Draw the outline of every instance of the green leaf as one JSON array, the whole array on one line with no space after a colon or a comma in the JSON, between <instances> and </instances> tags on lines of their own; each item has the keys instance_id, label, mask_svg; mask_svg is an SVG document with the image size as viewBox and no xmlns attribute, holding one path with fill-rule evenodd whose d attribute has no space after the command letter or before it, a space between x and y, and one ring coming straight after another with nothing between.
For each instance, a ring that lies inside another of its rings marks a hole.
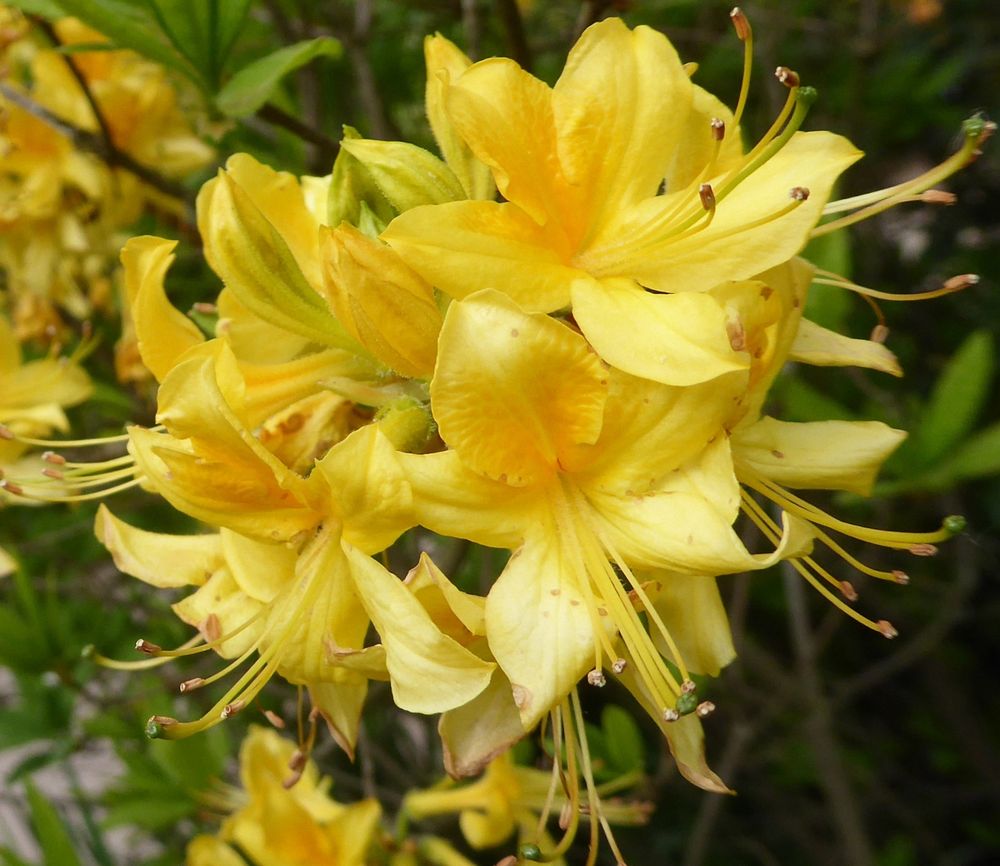
<instances>
[{"instance_id":1,"label":"green leaf","mask_svg":"<svg viewBox=\"0 0 1000 866\"><path fill-rule=\"evenodd\" d=\"M645 762L645 751L641 733L632 715L617 705L607 705L602 712L601 722L604 733L605 753L613 768L621 774L643 770Z\"/></svg>"},{"instance_id":2,"label":"green leaf","mask_svg":"<svg viewBox=\"0 0 1000 866\"><path fill-rule=\"evenodd\" d=\"M9 849L5 848L0 848L0 866L36 866L31 863L20 858Z\"/></svg>"},{"instance_id":3,"label":"green leaf","mask_svg":"<svg viewBox=\"0 0 1000 866\"><path fill-rule=\"evenodd\" d=\"M67 13L64 10L55 0L7 0L6 5L19 9L25 13L38 15L44 18L52 20L65 17Z\"/></svg>"},{"instance_id":4,"label":"green leaf","mask_svg":"<svg viewBox=\"0 0 1000 866\"><path fill-rule=\"evenodd\" d=\"M216 101L217 107L225 114L231 117L242 117L257 111L270 97L284 76L320 56L339 57L341 52L340 43L331 37L319 37L282 48L249 64L235 73L218 94Z\"/></svg>"},{"instance_id":5,"label":"green leaf","mask_svg":"<svg viewBox=\"0 0 1000 866\"><path fill-rule=\"evenodd\" d=\"M950 475L956 480L962 480L985 477L989 475L1000 474L1000 424L995 424L970 438L958 448L953 457L946 462L941 471Z\"/></svg>"},{"instance_id":6,"label":"green leaf","mask_svg":"<svg viewBox=\"0 0 1000 866\"><path fill-rule=\"evenodd\" d=\"M229 56L235 42L245 24L251 0L213 0L216 10L215 33L214 46L219 58L217 67L222 68Z\"/></svg>"},{"instance_id":7,"label":"green leaf","mask_svg":"<svg viewBox=\"0 0 1000 866\"><path fill-rule=\"evenodd\" d=\"M37 789L29 780L26 784L27 797L31 815L31 821L42 852L46 866L80 866L73 841L62 819L54 807Z\"/></svg>"},{"instance_id":8,"label":"green leaf","mask_svg":"<svg viewBox=\"0 0 1000 866\"><path fill-rule=\"evenodd\" d=\"M980 329L969 336L944 368L934 387L918 428L913 437L912 453L918 466L929 466L946 454L970 432L988 396L995 365L993 340L988 331Z\"/></svg>"},{"instance_id":9,"label":"green leaf","mask_svg":"<svg viewBox=\"0 0 1000 866\"><path fill-rule=\"evenodd\" d=\"M214 62L210 15L210 10L216 4L214 0L144 0L147 6L159 24L161 30L178 52L187 58L208 82L212 79L212 66Z\"/></svg>"}]
</instances>

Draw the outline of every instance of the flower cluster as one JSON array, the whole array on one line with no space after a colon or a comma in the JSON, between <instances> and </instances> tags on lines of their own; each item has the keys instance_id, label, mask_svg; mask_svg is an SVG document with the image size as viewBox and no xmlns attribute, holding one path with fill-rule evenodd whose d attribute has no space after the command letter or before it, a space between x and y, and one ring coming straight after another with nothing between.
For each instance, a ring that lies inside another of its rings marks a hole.
<instances>
[{"instance_id":1,"label":"flower cluster","mask_svg":"<svg viewBox=\"0 0 1000 866\"><path fill-rule=\"evenodd\" d=\"M154 715L149 735L176 739L205 729L253 706L274 674L303 688L336 741L352 755L370 680L387 680L401 710L440 715L446 770L457 778L488 772L478 787L415 794L407 801L415 817L460 809L470 843L493 844L520 826L523 858L562 856L583 815L610 840L615 813L594 778L578 684L601 687L615 677L663 732L683 776L707 790L729 790L705 762L701 721L715 707L699 692L736 654L715 578L786 562L831 602L876 633L892 638L894 627L851 608L857 594L814 556L825 547L865 574L903 584L905 572L873 569L847 551L838 535L922 556L962 528L959 517L928 533L873 529L840 521L793 491L817 489L870 493L877 469L905 435L878 422L787 423L764 414L767 391L786 361L901 372L880 331L867 341L836 334L802 317L813 281L881 297L797 257L810 238L918 196L973 158L992 126L970 120L961 152L923 177L870 195L831 203L835 181L861 154L840 135L799 130L816 95L789 69L778 70L788 101L760 141L746 145L739 130L749 74L734 112L697 85L663 34L609 18L584 32L552 89L506 58L473 63L442 36L427 39L427 112L442 158L407 143L366 140L348 129L331 176L296 178L237 153L198 194L198 224L207 261L223 283L211 338L170 305L164 286L176 242L150 236L130 239L121 255L139 353L159 383L157 426L129 428L126 454L111 464L79 465L55 482L90 499L138 485L213 528L209 534L174 536L133 528L102 506L96 531L121 570L155 587L191 589L173 608L197 633L178 650L138 641L144 662L105 664L152 666L210 649L227 661L216 674L183 682L182 691L219 687L213 707L195 721ZM311 775L282 809L282 822L322 814L325 829L293 834L328 853L313 862L356 862L326 849L357 844L374 813L350 820L317 793ZM510 554L483 594L462 590L434 563L445 539L462 539ZM249 801L224 831L249 852L270 844L260 832L272 785L245 768ZM542 724L556 745L550 787L503 753ZM418 526L425 552L402 581L377 556ZM282 760L259 732L245 745L244 768L264 749L269 768ZM192 862L239 862L202 839L192 848ZM527 831L561 810L562 841ZM736 524L741 515L758 528L763 547L748 547ZM737 11L733 18L750 57L750 27ZM972 283L957 277L942 292Z\"/></svg>"}]
</instances>

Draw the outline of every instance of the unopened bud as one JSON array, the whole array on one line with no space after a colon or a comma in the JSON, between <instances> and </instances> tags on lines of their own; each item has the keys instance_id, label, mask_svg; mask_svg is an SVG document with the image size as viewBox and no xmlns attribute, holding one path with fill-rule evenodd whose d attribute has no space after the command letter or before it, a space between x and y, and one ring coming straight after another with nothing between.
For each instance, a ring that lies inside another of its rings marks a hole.
<instances>
[{"instance_id":1,"label":"unopened bud","mask_svg":"<svg viewBox=\"0 0 1000 866\"><path fill-rule=\"evenodd\" d=\"M600 669L592 669L587 676L587 680L590 685L597 687L604 687L606 684L606 677Z\"/></svg>"},{"instance_id":2,"label":"unopened bud","mask_svg":"<svg viewBox=\"0 0 1000 866\"><path fill-rule=\"evenodd\" d=\"M697 707L695 711L697 716L701 718L704 718L711 714L716 708L715 704L710 701L702 701Z\"/></svg>"},{"instance_id":3,"label":"unopened bud","mask_svg":"<svg viewBox=\"0 0 1000 866\"><path fill-rule=\"evenodd\" d=\"M935 545L926 543L922 543L909 546L909 552L915 556L928 557L935 556L939 550Z\"/></svg>"},{"instance_id":4,"label":"unopened bud","mask_svg":"<svg viewBox=\"0 0 1000 866\"><path fill-rule=\"evenodd\" d=\"M886 620L880 620L877 624L879 630L884 637L891 639L898 636L898 632L890 622Z\"/></svg>"},{"instance_id":5,"label":"unopened bud","mask_svg":"<svg viewBox=\"0 0 1000 866\"><path fill-rule=\"evenodd\" d=\"M910 582L910 576L901 570L893 570L892 573L894 579L897 584L904 585L908 585Z\"/></svg>"},{"instance_id":6,"label":"unopened bud","mask_svg":"<svg viewBox=\"0 0 1000 866\"><path fill-rule=\"evenodd\" d=\"M858 594L854 586L847 579L840 582L839 588L842 594L847 600L852 602L858 600Z\"/></svg>"},{"instance_id":7,"label":"unopened bud","mask_svg":"<svg viewBox=\"0 0 1000 866\"><path fill-rule=\"evenodd\" d=\"M723 141L725 134L725 123L721 118L713 117L710 122L712 136L715 141Z\"/></svg>"},{"instance_id":8,"label":"unopened bud","mask_svg":"<svg viewBox=\"0 0 1000 866\"><path fill-rule=\"evenodd\" d=\"M204 685L205 681L203 678L197 677L181 682L178 688L181 693L185 693L200 688Z\"/></svg>"},{"instance_id":9,"label":"unopened bud","mask_svg":"<svg viewBox=\"0 0 1000 866\"><path fill-rule=\"evenodd\" d=\"M139 638L136 642L134 647L136 651L153 656L157 655L162 651L162 647L156 644Z\"/></svg>"},{"instance_id":10,"label":"unopened bud","mask_svg":"<svg viewBox=\"0 0 1000 866\"><path fill-rule=\"evenodd\" d=\"M711 211L715 209L716 205L716 199L714 190L711 184L705 183L699 187L699 194L702 206L707 211Z\"/></svg>"},{"instance_id":11,"label":"unopened bud","mask_svg":"<svg viewBox=\"0 0 1000 866\"><path fill-rule=\"evenodd\" d=\"M790 88L797 87L800 85L800 77L796 72L785 66L778 66L775 72L775 76L780 83Z\"/></svg>"},{"instance_id":12,"label":"unopened bud","mask_svg":"<svg viewBox=\"0 0 1000 866\"><path fill-rule=\"evenodd\" d=\"M801 186L797 186L789 189L789 197L795 201L804 202L808 200L810 193L809 189Z\"/></svg>"},{"instance_id":13,"label":"unopened bud","mask_svg":"<svg viewBox=\"0 0 1000 866\"><path fill-rule=\"evenodd\" d=\"M49 450L42 453L41 458L44 461L54 465L63 465L67 462L65 457L53 451Z\"/></svg>"},{"instance_id":14,"label":"unopened bud","mask_svg":"<svg viewBox=\"0 0 1000 866\"><path fill-rule=\"evenodd\" d=\"M889 335L889 331L888 327L882 324L878 324L873 328L869 338L872 342L884 344Z\"/></svg>"},{"instance_id":15,"label":"unopened bud","mask_svg":"<svg viewBox=\"0 0 1000 866\"><path fill-rule=\"evenodd\" d=\"M752 34L752 30L748 18L738 5L730 11L730 17L738 38L744 42L751 38Z\"/></svg>"},{"instance_id":16,"label":"unopened bud","mask_svg":"<svg viewBox=\"0 0 1000 866\"><path fill-rule=\"evenodd\" d=\"M614 661L612 665L612 669L615 674L620 674L626 669L627 665L627 661L623 658L619 658Z\"/></svg>"}]
</instances>

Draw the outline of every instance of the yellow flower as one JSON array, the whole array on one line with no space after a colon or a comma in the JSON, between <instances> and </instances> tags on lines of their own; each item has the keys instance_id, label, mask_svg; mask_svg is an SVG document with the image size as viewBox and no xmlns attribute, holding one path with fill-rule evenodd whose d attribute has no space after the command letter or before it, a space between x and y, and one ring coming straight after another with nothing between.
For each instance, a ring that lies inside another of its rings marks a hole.
<instances>
[{"instance_id":1,"label":"yellow flower","mask_svg":"<svg viewBox=\"0 0 1000 866\"><path fill-rule=\"evenodd\" d=\"M235 866L244 862L228 844L235 845L251 863L257 866L362 866L370 862L367 855L375 840L381 810L377 801L369 799L348 805L339 804L329 796L329 779L321 778L314 763L305 760L292 743L270 730L252 725L240 749L240 773L243 790L232 792L227 799L239 806L224 823L218 837L197 837L188 848L187 866ZM292 764L303 764L300 776L290 785L293 775Z\"/></svg>"},{"instance_id":2,"label":"yellow flower","mask_svg":"<svg viewBox=\"0 0 1000 866\"><path fill-rule=\"evenodd\" d=\"M631 374L678 385L697 383L748 365L747 355L731 338L723 309L705 290L728 280L742 280L788 259L802 247L838 174L861 155L846 140L825 132L797 133L808 99L796 90L798 105L788 126L743 155L732 115L716 100L691 84L671 44L660 34L644 26L631 31L614 18L589 27L575 47L554 90L505 59L480 61L449 83L444 103L450 123L479 160L490 166L505 202L463 201L414 208L398 215L382 236L422 277L458 299L486 286L507 293L526 310L548 312L571 306L574 318L603 359ZM713 130L722 130L728 117L730 127L721 143L713 141Z\"/></svg>"}]
</instances>

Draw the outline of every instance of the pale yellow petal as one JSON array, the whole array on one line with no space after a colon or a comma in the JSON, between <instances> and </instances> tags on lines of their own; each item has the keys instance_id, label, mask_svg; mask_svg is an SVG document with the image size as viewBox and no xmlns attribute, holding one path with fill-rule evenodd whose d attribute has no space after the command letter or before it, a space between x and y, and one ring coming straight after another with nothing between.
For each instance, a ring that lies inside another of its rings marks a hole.
<instances>
[{"instance_id":1,"label":"pale yellow petal","mask_svg":"<svg viewBox=\"0 0 1000 866\"><path fill-rule=\"evenodd\" d=\"M806 319L801 319L789 356L791 360L818 366L854 366L878 370L900 378L903 374L896 356L884 344L868 340L851 338L820 326Z\"/></svg>"},{"instance_id":2,"label":"pale yellow petal","mask_svg":"<svg viewBox=\"0 0 1000 866\"><path fill-rule=\"evenodd\" d=\"M358 676L355 681L311 683L309 689L312 704L326 723L329 733L353 762L363 707L367 694L368 684L364 677Z\"/></svg>"},{"instance_id":3,"label":"pale yellow petal","mask_svg":"<svg viewBox=\"0 0 1000 866\"><path fill-rule=\"evenodd\" d=\"M198 835L187 844L185 866L246 866L246 862L235 850L215 836L205 835Z\"/></svg>"},{"instance_id":4,"label":"pale yellow petal","mask_svg":"<svg viewBox=\"0 0 1000 866\"><path fill-rule=\"evenodd\" d=\"M218 570L194 592L171 606L180 620L196 628L207 641L235 632L233 636L222 641L213 649L224 658L236 658L251 649L261 634L262 626L258 622L241 629L250 619L260 613L263 607L262 603L248 598L239 588L228 569L223 568Z\"/></svg>"},{"instance_id":5,"label":"pale yellow petal","mask_svg":"<svg viewBox=\"0 0 1000 866\"><path fill-rule=\"evenodd\" d=\"M485 635L485 598L460 591L434 563L426 552L422 552L418 563L406 576L404 584L429 614L437 627L454 639L464 644L469 642L472 637Z\"/></svg>"},{"instance_id":6,"label":"pale yellow petal","mask_svg":"<svg viewBox=\"0 0 1000 866\"><path fill-rule=\"evenodd\" d=\"M431 386L432 410L445 443L458 452L467 466L486 476L518 487L535 483L574 463L582 445L595 443L600 433L606 392L606 371L579 334L548 316L525 313L507 297L495 292L481 292L450 306L440 338L438 360Z\"/></svg>"},{"instance_id":7,"label":"pale yellow petal","mask_svg":"<svg viewBox=\"0 0 1000 866\"><path fill-rule=\"evenodd\" d=\"M726 611L721 599L715 577L708 575L691 575L672 572L658 572L649 576L660 588L653 598L653 604L670 633L688 670L696 673L717 676L736 656ZM676 662L661 635L655 631L652 638L663 656Z\"/></svg>"},{"instance_id":8,"label":"pale yellow petal","mask_svg":"<svg viewBox=\"0 0 1000 866\"><path fill-rule=\"evenodd\" d=\"M269 603L284 589L293 578L297 556L295 550L285 545L262 542L223 528L218 535L226 563L239 587L247 596L261 602Z\"/></svg>"},{"instance_id":9,"label":"pale yellow petal","mask_svg":"<svg viewBox=\"0 0 1000 866\"><path fill-rule=\"evenodd\" d=\"M575 284L572 291L574 316L584 334L604 360L627 373L671 385L693 385L748 366L749 358L744 352L734 350L727 332L727 313L715 299L705 294L686 293L674 295L655 294L645 291L635 284L625 280L580 281Z\"/></svg>"}]
</instances>

